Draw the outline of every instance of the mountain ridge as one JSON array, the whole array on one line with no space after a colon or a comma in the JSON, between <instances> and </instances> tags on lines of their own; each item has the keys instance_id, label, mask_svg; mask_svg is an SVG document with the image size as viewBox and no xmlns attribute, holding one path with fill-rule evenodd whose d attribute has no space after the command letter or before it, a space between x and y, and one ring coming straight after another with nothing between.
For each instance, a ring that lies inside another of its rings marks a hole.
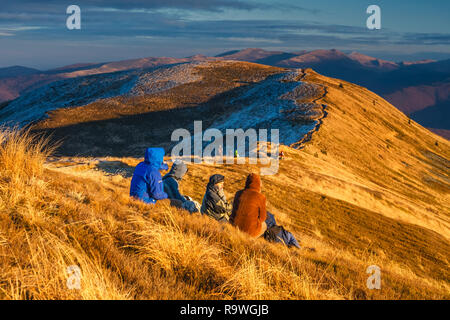
<instances>
[{"instance_id":1,"label":"mountain ridge","mask_svg":"<svg viewBox=\"0 0 450 320\"><path fill-rule=\"evenodd\" d=\"M252 62L281 67L296 68L305 68L310 67L322 74L359 84L381 95L402 111L420 123L424 123L430 128L449 138L450 123L446 114L450 100L447 87L450 82L450 60L436 61L432 60L397 63L379 59L355 52L347 54L337 50L324 50L302 51L290 53L281 51L268 51L257 48L246 48L248 49L228 51L213 57L198 55L185 58L155 57L100 63L76 64L41 72L9 78L0 79L0 100L12 100L18 96L52 82L56 81L84 76L142 69L179 63L185 63L194 61L239 60Z\"/></svg>"}]
</instances>

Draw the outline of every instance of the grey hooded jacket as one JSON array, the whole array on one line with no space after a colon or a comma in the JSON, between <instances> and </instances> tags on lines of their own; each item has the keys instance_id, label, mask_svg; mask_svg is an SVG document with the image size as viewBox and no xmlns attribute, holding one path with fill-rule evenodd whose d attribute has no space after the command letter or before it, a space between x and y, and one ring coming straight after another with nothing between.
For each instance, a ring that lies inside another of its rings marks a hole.
<instances>
[{"instance_id":1,"label":"grey hooded jacket","mask_svg":"<svg viewBox=\"0 0 450 320\"><path fill-rule=\"evenodd\" d=\"M187 171L187 167L185 163L181 161L176 161L172 166L171 170L164 176L162 180L164 184L164 190L167 194L169 199L176 199L184 202L188 200L180 193L179 188L179 183Z\"/></svg>"}]
</instances>

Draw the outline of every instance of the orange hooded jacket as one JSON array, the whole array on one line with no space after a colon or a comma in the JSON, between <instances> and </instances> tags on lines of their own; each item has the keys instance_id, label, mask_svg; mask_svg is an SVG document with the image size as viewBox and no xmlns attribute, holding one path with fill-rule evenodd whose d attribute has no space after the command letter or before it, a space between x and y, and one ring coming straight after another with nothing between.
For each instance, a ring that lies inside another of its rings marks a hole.
<instances>
[{"instance_id":1,"label":"orange hooded jacket","mask_svg":"<svg viewBox=\"0 0 450 320\"><path fill-rule=\"evenodd\" d=\"M237 192L235 195L232 212L230 218L230 222L241 230L254 237L258 236L261 232L262 224L266 218L266 197L261 192L261 184L260 175L252 173L247 178L245 188Z\"/></svg>"}]
</instances>

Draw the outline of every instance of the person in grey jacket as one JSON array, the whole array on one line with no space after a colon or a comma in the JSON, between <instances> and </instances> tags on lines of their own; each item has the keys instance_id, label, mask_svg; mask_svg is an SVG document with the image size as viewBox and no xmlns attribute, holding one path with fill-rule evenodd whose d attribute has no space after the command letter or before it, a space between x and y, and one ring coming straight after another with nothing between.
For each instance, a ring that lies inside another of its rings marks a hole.
<instances>
[{"instance_id":1,"label":"person in grey jacket","mask_svg":"<svg viewBox=\"0 0 450 320\"><path fill-rule=\"evenodd\" d=\"M215 174L210 177L202 203L201 209L201 213L206 215L216 220L224 222L228 222L231 214L232 208L232 204L228 202L224 193L223 188L224 180L224 176L219 174Z\"/></svg>"},{"instance_id":2,"label":"person in grey jacket","mask_svg":"<svg viewBox=\"0 0 450 320\"><path fill-rule=\"evenodd\" d=\"M164 186L164 192L167 193L169 199L181 201L183 203L189 200L189 198L181 194L179 190L179 183L187 172L187 168L186 164L182 161L175 161L171 169L162 179Z\"/></svg>"}]
</instances>

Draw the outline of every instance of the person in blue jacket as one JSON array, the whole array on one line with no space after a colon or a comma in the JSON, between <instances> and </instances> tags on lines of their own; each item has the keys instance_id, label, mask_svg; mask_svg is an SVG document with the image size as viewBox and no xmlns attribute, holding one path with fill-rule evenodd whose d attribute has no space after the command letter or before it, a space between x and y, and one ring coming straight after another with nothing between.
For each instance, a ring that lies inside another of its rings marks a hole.
<instances>
[{"instance_id":1,"label":"person in blue jacket","mask_svg":"<svg viewBox=\"0 0 450 320\"><path fill-rule=\"evenodd\" d=\"M267 231L263 234L265 239L270 242L280 242L286 244L290 248L292 247L301 248L299 244L294 235L290 232L284 229L284 227L277 225L274 215L267 211L267 216L265 221L267 226Z\"/></svg>"},{"instance_id":2,"label":"person in blue jacket","mask_svg":"<svg viewBox=\"0 0 450 320\"><path fill-rule=\"evenodd\" d=\"M266 232L264 233L264 237L267 241L272 242L278 242L283 243L290 248L292 247L301 248L298 242L292 233L286 230L285 230L283 226L275 225L269 228L268 228Z\"/></svg>"},{"instance_id":3,"label":"person in blue jacket","mask_svg":"<svg viewBox=\"0 0 450 320\"><path fill-rule=\"evenodd\" d=\"M159 200L167 199L168 195L164 191L164 187L160 170L167 170L168 166L164 162L164 148L147 148L145 155L145 160L137 165L134 172L131 182L130 191L130 196L140 200L146 203L154 204Z\"/></svg>"}]
</instances>

